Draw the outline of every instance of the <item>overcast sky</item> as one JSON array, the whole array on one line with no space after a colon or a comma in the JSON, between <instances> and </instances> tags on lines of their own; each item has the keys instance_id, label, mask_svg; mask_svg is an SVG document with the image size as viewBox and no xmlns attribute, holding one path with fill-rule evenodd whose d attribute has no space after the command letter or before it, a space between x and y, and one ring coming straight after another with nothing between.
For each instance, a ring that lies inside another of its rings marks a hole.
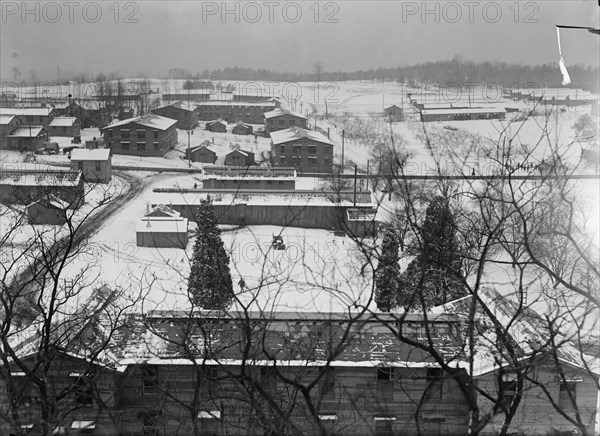
<instances>
[{"instance_id":1,"label":"overcast sky","mask_svg":"<svg viewBox=\"0 0 600 436\"><path fill-rule=\"evenodd\" d=\"M451 58L457 53L470 60L534 64L553 63L559 59L555 24L579 25L599 27L600 11L597 0L577 0L563 1L546 0L537 2L515 1L482 2L472 1L445 2L353 1L322 2L304 1L295 2L277 1L237 2L165 1L120 2L117 10L114 2L29 2L24 10L22 1L3 1L0 36L2 80L12 80L11 68L18 67L25 80L32 69L40 78L55 79L57 67L64 71L96 73L118 72L125 76L141 72L150 77L165 76L170 68L176 67L195 72L232 66L264 68L276 71L310 72L315 61L320 60L327 71L348 71L402 65ZM581 63L597 66L599 62L600 37L586 31L564 30L561 34L563 56L567 65ZM223 16L225 4L230 13Z\"/></svg>"}]
</instances>

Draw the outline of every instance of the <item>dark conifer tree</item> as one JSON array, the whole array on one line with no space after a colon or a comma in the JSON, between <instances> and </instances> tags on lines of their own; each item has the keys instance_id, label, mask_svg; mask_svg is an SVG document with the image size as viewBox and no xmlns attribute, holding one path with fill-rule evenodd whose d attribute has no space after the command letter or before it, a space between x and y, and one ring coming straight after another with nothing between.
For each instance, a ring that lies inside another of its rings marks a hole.
<instances>
[{"instance_id":1,"label":"dark conifer tree","mask_svg":"<svg viewBox=\"0 0 600 436\"><path fill-rule=\"evenodd\" d=\"M396 303L408 311L415 310L426 310L431 307L443 304L466 295L466 289L461 280L461 264L459 248L457 243L455 221L447 200L441 197L437 197L428 206L424 223L420 230L420 242L419 247L415 249L416 255L400 277L399 290Z\"/></svg>"},{"instance_id":2,"label":"dark conifer tree","mask_svg":"<svg viewBox=\"0 0 600 436\"><path fill-rule=\"evenodd\" d=\"M189 294L194 304L205 309L218 310L227 310L233 302L234 294L229 264L229 258L226 253L217 223L215 211L210 198L201 201L199 211L196 218L197 225L196 240L193 253L192 265L188 282L188 288Z\"/></svg>"},{"instance_id":3,"label":"dark conifer tree","mask_svg":"<svg viewBox=\"0 0 600 436\"><path fill-rule=\"evenodd\" d=\"M375 301L379 310L387 312L393 309L396 304L395 301L398 290L400 273L400 269L398 264L399 256L399 239L393 228L387 228L384 233L378 265L375 275L376 290L375 291Z\"/></svg>"}]
</instances>

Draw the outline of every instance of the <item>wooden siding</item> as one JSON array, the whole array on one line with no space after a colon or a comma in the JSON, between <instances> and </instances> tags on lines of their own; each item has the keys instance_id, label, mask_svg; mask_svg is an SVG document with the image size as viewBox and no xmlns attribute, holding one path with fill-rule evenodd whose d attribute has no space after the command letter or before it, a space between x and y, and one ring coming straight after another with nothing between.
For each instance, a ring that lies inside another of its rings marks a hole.
<instances>
[{"instance_id":1,"label":"wooden siding","mask_svg":"<svg viewBox=\"0 0 600 436\"><path fill-rule=\"evenodd\" d=\"M555 410L542 388L530 382L525 382L522 399L511 424L511 431L531 435L545 435L555 429L561 431L571 431L576 427L570 423ZM576 402L583 421L588 424L588 431L593 434L596 419L598 394L595 383L590 375L581 370L564 369L567 379L579 379L576 383ZM547 389L556 403L560 405L559 396L560 383L556 369L548 366L539 366L533 377ZM497 396L497 373L491 373L479 378L479 388L491 393ZM501 427L505 415L498 415L491 424L487 426L482 434L487 435L494 435ZM486 399L480 396L479 403L483 410L488 410L492 404ZM565 404L563 410L573 416L573 408L571 404Z\"/></svg>"},{"instance_id":2,"label":"wooden siding","mask_svg":"<svg viewBox=\"0 0 600 436\"><path fill-rule=\"evenodd\" d=\"M106 161L71 161L71 168L74 170L78 170L82 171L82 175L86 182L99 183L107 183L111 180L112 172L111 157Z\"/></svg>"},{"instance_id":3,"label":"wooden siding","mask_svg":"<svg viewBox=\"0 0 600 436\"><path fill-rule=\"evenodd\" d=\"M113 128L107 127L103 130L104 134L104 143L111 148L113 154L120 154L142 156L148 156L163 157L166 152L177 144L177 130L174 124L165 130L161 130L132 122L126 125L117 126Z\"/></svg>"},{"instance_id":4,"label":"wooden siding","mask_svg":"<svg viewBox=\"0 0 600 436\"><path fill-rule=\"evenodd\" d=\"M271 144L272 162L274 166L295 166L299 172L309 172L328 173L332 172L333 166L333 146L329 144L324 144L305 138L301 139L295 140L282 144Z\"/></svg>"}]
</instances>

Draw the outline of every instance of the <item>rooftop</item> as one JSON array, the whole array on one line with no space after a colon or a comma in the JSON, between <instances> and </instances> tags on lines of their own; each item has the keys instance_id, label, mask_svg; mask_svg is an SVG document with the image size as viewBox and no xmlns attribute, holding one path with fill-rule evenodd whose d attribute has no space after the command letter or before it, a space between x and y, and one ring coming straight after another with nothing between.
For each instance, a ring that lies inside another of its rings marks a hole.
<instances>
[{"instance_id":1,"label":"rooftop","mask_svg":"<svg viewBox=\"0 0 600 436\"><path fill-rule=\"evenodd\" d=\"M72 150L71 161L105 161L109 160L110 156L110 149L88 149L76 148Z\"/></svg>"},{"instance_id":2,"label":"rooftop","mask_svg":"<svg viewBox=\"0 0 600 436\"><path fill-rule=\"evenodd\" d=\"M422 115L433 114L462 114L485 113L504 113L505 111L504 109L488 108L459 108L455 109L443 109L421 110Z\"/></svg>"},{"instance_id":3,"label":"rooftop","mask_svg":"<svg viewBox=\"0 0 600 436\"><path fill-rule=\"evenodd\" d=\"M52 107L39 107L37 108L0 108L0 115L36 116L48 116L53 109Z\"/></svg>"},{"instance_id":4,"label":"rooftop","mask_svg":"<svg viewBox=\"0 0 600 436\"><path fill-rule=\"evenodd\" d=\"M15 186L78 186L81 176L81 171L59 170L47 171L5 170L0 173L0 184L4 185Z\"/></svg>"},{"instance_id":5,"label":"rooftop","mask_svg":"<svg viewBox=\"0 0 600 436\"><path fill-rule=\"evenodd\" d=\"M4 115L0 115L0 125L7 125L14 119L20 119L15 115L6 115L2 114Z\"/></svg>"},{"instance_id":6,"label":"rooftop","mask_svg":"<svg viewBox=\"0 0 600 436\"><path fill-rule=\"evenodd\" d=\"M303 119L307 119L305 116L299 113L286 110L285 109L277 108L277 109L264 113L265 119L268 119L286 115L289 115Z\"/></svg>"},{"instance_id":7,"label":"rooftop","mask_svg":"<svg viewBox=\"0 0 600 436\"><path fill-rule=\"evenodd\" d=\"M18 127L13 130L7 137L20 137L29 138L36 137L43 133L43 132L47 132L45 128L41 126L27 126L23 127Z\"/></svg>"},{"instance_id":8,"label":"rooftop","mask_svg":"<svg viewBox=\"0 0 600 436\"><path fill-rule=\"evenodd\" d=\"M64 126L69 127L73 125L77 120L77 118L75 117L55 117L49 125L49 126L53 127L57 127Z\"/></svg>"},{"instance_id":9,"label":"rooftop","mask_svg":"<svg viewBox=\"0 0 600 436\"><path fill-rule=\"evenodd\" d=\"M153 114L150 114L131 118L120 121L103 128L102 130L125 126L129 124L137 124L153 128L160 130L165 130L176 124L177 120Z\"/></svg>"},{"instance_id":10,"label":"rooftop","mask_svg":"<svg viewBox=\"0 0 600 436\"><path fill-rule=\"evenodd\" d=\"M136 226L136 233L187 233L188 229L188 219L184 218L169 218L165 219L157 218L142 218Z\"/></svg>"},{"instance_id":11,"label":"rooftop","mask_svg":"<svg viewBox=\"0 0 600 436\"><path fill-rule=\"evenodd\" d=\"M322 134L317 132L308 130L294 126L284 130L275 131L270 133L271 139L274 145L286 143L305 138L317 142L330 145L335 145L331 140Z\"/></svg>"}]
</instances>

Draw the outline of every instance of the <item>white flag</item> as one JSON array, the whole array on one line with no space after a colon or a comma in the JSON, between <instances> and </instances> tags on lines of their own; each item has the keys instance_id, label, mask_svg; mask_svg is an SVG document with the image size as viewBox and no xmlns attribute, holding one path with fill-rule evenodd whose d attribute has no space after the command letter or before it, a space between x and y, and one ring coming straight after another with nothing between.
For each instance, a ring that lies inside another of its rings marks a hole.
<instances>
[{"instance_id":1,"label":"white flag","mask_svg":"<svg viewBox=\"0 0 600 436\"><path fill-rule=\"evenodd\" d=\"M556 29L557 31L557 35L559 54L560 57L559 62L559 67L563 77L562 85L565 86L570 84L571 80L562 57L562 53L560 41L560 34L558 26Z\"/></svg>"},{"instance_id":2,"label":"white flag","mask_svg":"<svg viewBox=\"0 0 600 436\"><path fill-rule=\"evenodd\" d=\"M561 57L559 61L559 67L563 77L562 85L565 86L570 84L571 80L568 72L565 65L563 58Z\"/></svg>"}]
</instances>

